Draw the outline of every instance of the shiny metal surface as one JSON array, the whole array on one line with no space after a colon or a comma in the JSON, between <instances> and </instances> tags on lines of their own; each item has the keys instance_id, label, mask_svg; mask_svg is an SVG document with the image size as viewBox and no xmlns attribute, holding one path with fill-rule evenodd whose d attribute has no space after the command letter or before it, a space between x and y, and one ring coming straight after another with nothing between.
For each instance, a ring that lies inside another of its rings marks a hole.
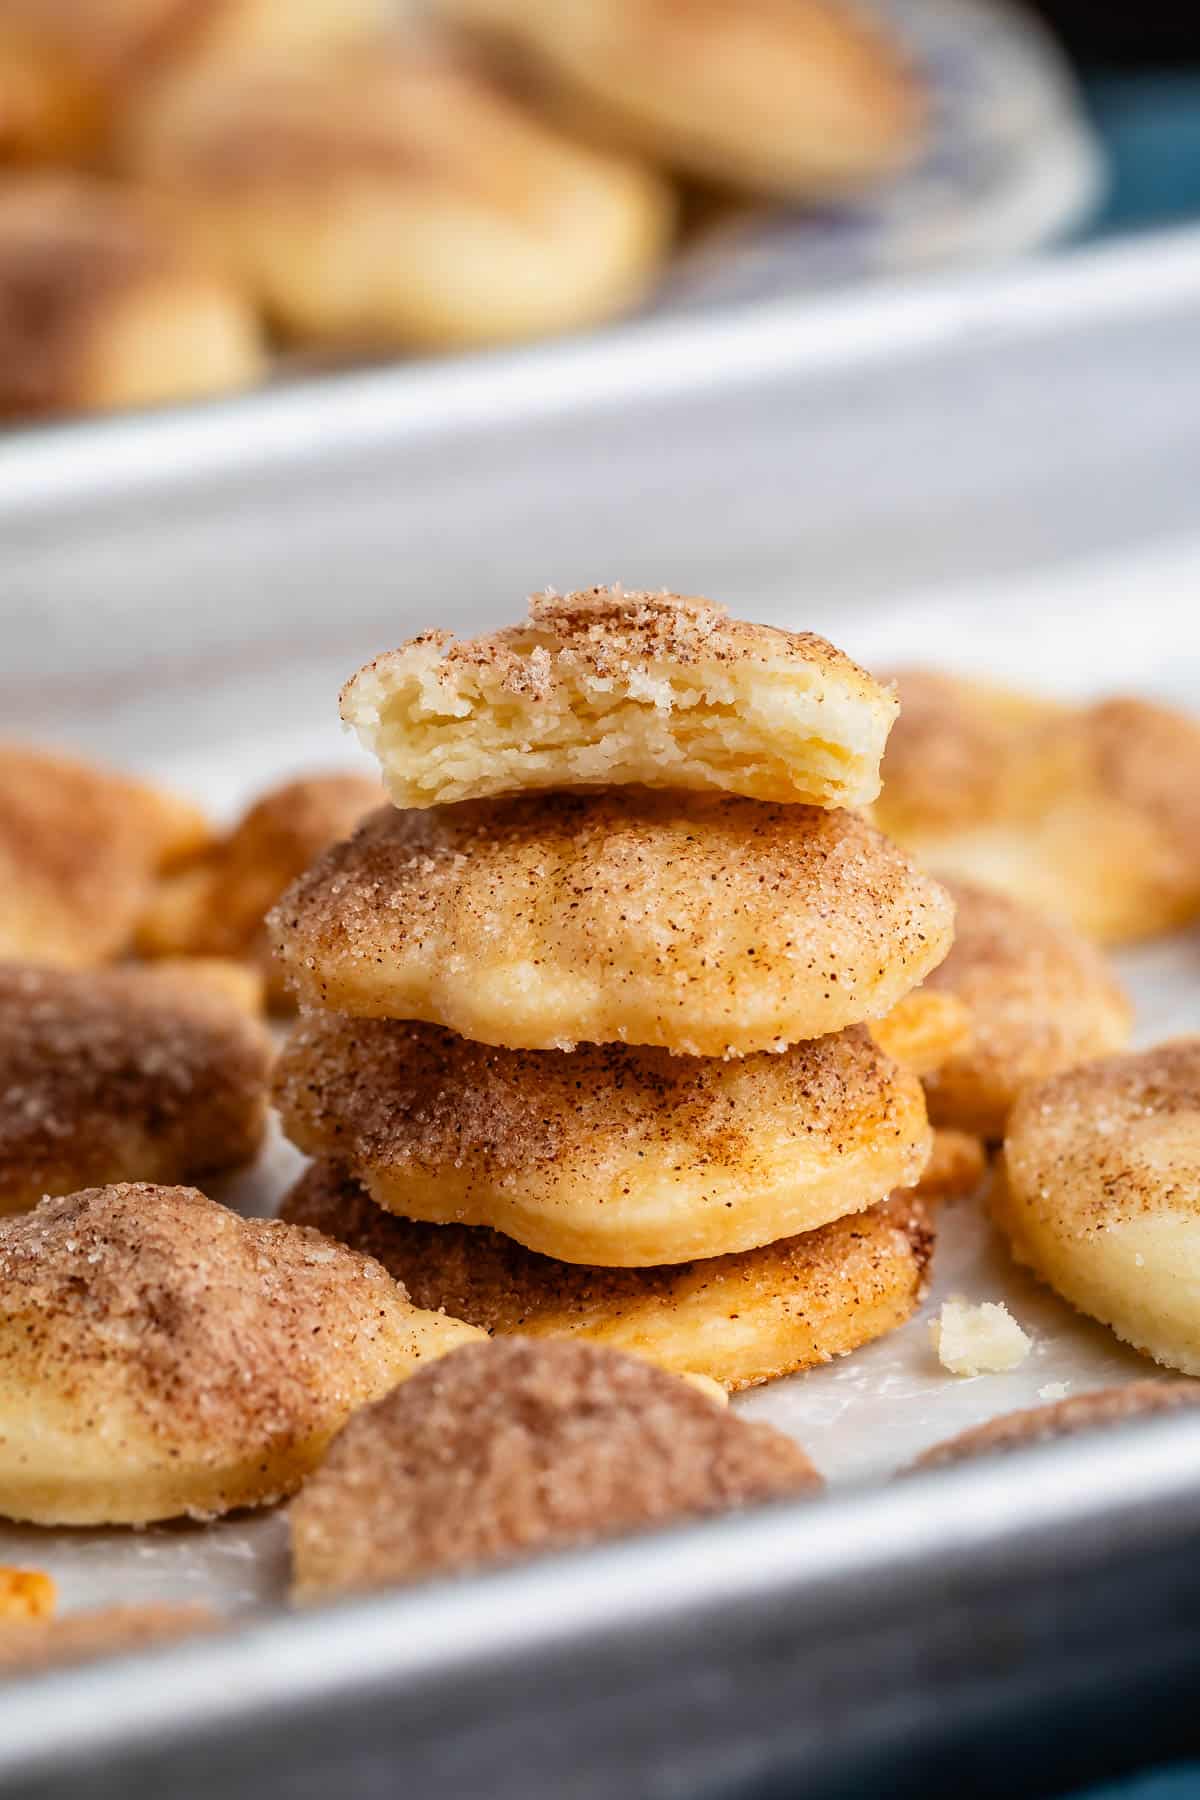
<instances>
[{"instance_id":1,"label":"shiny metal surface","mask_svg":"<svg viewBox=\"0 0 1200 1800\"><path fill-rule=\"evenodd\" d=\"M157 1654L152 1675L132 1661L9 1689L0 1703L0 1792L54 1800L83 1791L95 1800L170 1793L174 1800L261 1795L365 1797L399 1793L510 1800L762 1793L786 1776L790 1792L821 1795L934 1792L955 1767L971 1794L1040 1792L1033 1769L1055 1765L1071 1732L1082 1738L1072 1768L1119 1763L1122 1742L1144 1758L1155 1713L1183 1736L1200 1632L1200 1418L1180 1416L799 1506L793 1505L482 1578L349 1604ZM1060 1739L1041 1743L1052 1717Z\"/></svg>"}]
</instances>

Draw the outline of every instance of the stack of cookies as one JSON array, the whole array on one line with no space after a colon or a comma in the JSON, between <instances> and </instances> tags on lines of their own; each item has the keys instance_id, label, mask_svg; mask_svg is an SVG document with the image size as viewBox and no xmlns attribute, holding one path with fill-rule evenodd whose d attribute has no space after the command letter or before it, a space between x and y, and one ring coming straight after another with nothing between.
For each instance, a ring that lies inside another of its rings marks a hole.
<instances>
[{"instance_id":1,"label":"stack of cookies","mask_svg":"<svg viewBox=\"0 0 1200 1800\"><path fill-rule=\"evenodd\" d=\"M920 1294L932 1236L911 1190L930 1156L931 1137L919 1075L883 1048L929 1037L916 988L950 948L954 912L948 895L865 820L896 699L822 639L739 622L709 600L599 589L533 599L527 622L472 642L431 631L362 669L343 692L342 713L378 757L393 802L311 867L271 915L272 940L305 1011L281 1060L275 1092L289 1136L318 1160L286 1202L285 1215L371 1251L417 1301L496 1332L581 1335L738 1388L840 1355L905 1320Z\"/></svg>"}]
</instances>

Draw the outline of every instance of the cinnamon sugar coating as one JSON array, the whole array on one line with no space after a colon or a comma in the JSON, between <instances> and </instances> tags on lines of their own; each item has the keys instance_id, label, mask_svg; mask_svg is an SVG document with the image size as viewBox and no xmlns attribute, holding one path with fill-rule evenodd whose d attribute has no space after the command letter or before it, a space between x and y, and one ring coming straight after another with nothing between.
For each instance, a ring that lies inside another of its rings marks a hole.
<instances>
[{"instance_id":1,"label":"cinnamon sugar coating","mask_svg":"<svg viewBox=\"0 0 1200 1800\"><path fill-rule=\"evenodd\" d=\"M569 1048L578 1042L626 1041L699 1056L741 1055L816 1037L885 1013L943 958L952 937L952 906L945 892L856 814L712 795L625 788L579 795L543 793L404 812L389 807L367 820L353 839L328 853L290 889L268 920L275 948L301 1001L357 1015L425 1019L482 1042L521 1048Z\"/></svg>"},{"instance_id":2,"label":"cinnamon sugar coating","mask_svg":"<svg viewBox=\"0 0 1200 1800\"><path fill-rule=\"evenodd\" d=\"M270 1042L259 1025L223 996L142 970L69 971L0 964L0 1214L33 1206L44 1195L110 1181L177 1181L239 1167L256 1155L265 1131Z\"/></svg>"},{"instance_id":3,"label":"cinnamon sugar coating","mask_svg":"<svg viewBox=\"0 0 1200 1800\"><path fill-rule=\"evenodd\" d=\"M731 1392L829 1361L893 1329L911 1315L921 1295L933 1246L933 1230L921 1204L905 1195L820 1229L741 1254L668 1267L617 1269L570 1264L539 1255L493 1230L411 1221L381 1210L358 1182L331 1163L312 1166L284 1201L281 1217L321 1230L382 1263L420 1306L444 1310L495 1335L575 1336L644 1357L673 1372L707 1374Z\"/></svg>"},{"instance_id":4,"label":"cinnamon sugar coating","mask_svg":"<svg viewBox=\"0 0 1200 1800\"><path fill-rule=\"evenodd\" d=\"M780 1497L811 1494L821 1483L800 1446L771 1427L744 1422L675 1377L640 1360L585 1343L509 1338L461 1350L351 1420L289 1511L296 1596L302 1600L508 1562Z\"/></svg>"},{"instance_id":5,"label":"cinnamon sugar coating","mask_svg":"<svg viewBox=\"0 0 1200 1800\"><path fill-rule=\"evenodd\" d=\"M0 744L0 958L79 966L109 961L129 947L138 913L157 871L199 848L208 838L208 825L196 808L165 790L58 753L17 744Z\"/></svg>"},{"instance_id":6,"label":"cinnamon sugar coating","mask_svg":"<svg viewBox=\"0 0 1200 1800\"><path fill-rule=\"evenodd\" d=\"M193 1189L120 1183L45 1201L33 1212L0 1223L0 1513L17 1520L58 1525L134 1523L266 1503L295 1488L350 1412L408 1376L424 1357L438 1355L475 1335L468 1325L416 1309L379 1265L314 1232L275 1222L243 1219Z\"/></svg>"},{"instance_id":7,"label":"cinnamon sugar coating","mask_svg":"<svg viewBox=\"0 0 1200 1800\"><path fill-rule=\"evenodd\" d=\"M922 141L925 108L921 84L877 19L833 0L743 0L732 6L708 0L592 0L577 6L558 0L436 0L439 14L478 37L556 116L603 142L630 148L703 183L812 203L869 188L909 162Z\"/></svg>"},{"instance_id":8,"label":"cinnamon sugar coating","mask_svg":"<svg viewBox=\"0 0 1200 1800\"><path fill-rule=\"evenodd\" d=\"M384 796L378 782L356 774L330 773L305 776L279 785L264 793L246 812L230 832L167 874L158 884L138 924L137 949L147 957L187 956L245 958L266 969L274 999L283 993L266 940L264 917L288 886L324 850L350 834L366 814L377 808Z\"/></svg>"},{"instance_id":9,"label":"cinnamon sugar coating","mask_svg":"<svg viewBox=\"0 0 1200 1800\"><path fill-rule=\"evenodd\" d=\"M0 1627L0 1676L13 1679L99 1658L158 1646L215 1628L217 1619L207 1606L195 1603L161 1603L133 1605L119 1605Z\"/></svg>"},{"instance_id":10,"label":"cinnamon sugar coating","mask_svg":"<svg viewBox=\"0 0 1200 1800\"><path fill-rule=\"evenodd\" d=\"M901 715L884 756L884 789L874 814L880 826L937 873L996 888L1102 942L1120 942L1167 930L1200 915L1200 723L1184 714L1143 700L1119 697L1077 707L924 670L900 673Z\"/></svg>"},{"instance_id":11,"label":"cinnamon sugar coating","mask_svg":"<svg viewBox=\"0 0 1200 1800\"><path fill-rule=\"evenodd\" d=\"M756 799L832 806L863 806L879 794L879 757L897 709L895 697L819 636L747 623L708 599L614 588L531 595L527 620L475 639L459 640L447 631L428 631L366 665L342 690L341 714L380 761L395 805L417 807L518 791L626 785L733 792Z\"/></svg>"},{"instance_id":12,"label":"cinnamon sugar coating","mask_svg":"<svg viewBox=\"0 0 1200 1800\"><path fill-rule=\"evenodd\" d=\"M1082 1065L1022 1093L1011 1114L1005 1146L1005 1179L993 1189L992 1207L1016 1254L1077 1308L1109 1325L1117 1335L1158 1361L1192 1375L1200 1370L1200 1038L1183 1038L1148 1050Z\"/></svg>"},{"instance_id":13,"label":"cinnamon sugar coating","mask_svg":"<svg viewBox=\"0 0 1200 1800\"><path fill-rule=\"evenodd\" d=\"M913 1471L951 1465L980 1456L1014 1451L1025 1447L1121 1423L1133 1418L1164 1413L1200 1404L1200 1382L1152 1378L1070 1397L1054 1403L1004 1414L936 1445L918 1457L912 1467Z\"/></svg>"},{"instance_id":14,"label":"cinnamon sugar coating","mask_svg":"<svg viewBox=\"0 0 1200 1800\"><path fill-rule=\"evenodd\" d=\"M675 198L667 182L647 165L592 149L572 133L559 133L467 59L427 33L397 29L299 64L260 63L226 76L174 83L149 97L126 132L126 162L147 183L168 193L286 337L313 344L438 349L529 337L595 322L638 300L669 250L675 222Z\"/></svg>"},{"instance_id":15,"label":"cinnamon sugar coating","mask_svg":"<svg viewBox=\"0 0 1200 1800\"><path fill-rule=\"evenodd\" d=\"M1005 895L966 883L947 883L956 909L955 939L947 958L927 979L922 993L937 993L963 1004L971 1026L971 1043L925 1075L926 1089L932 1122L994 1140L1002 1137L1010 1109L1022 1089L1076 1064L1114 1052L1127 1043L1132 1021L1132 1007L1103 956L1070 928L1038 914Z\"/></svg>"},{"instance_id":16,"label":"cinnamon sugar coating","mask_svg":"<svg viewBox=\"0 0 1200 1800\"><path fill-rule=\"evenodd\" d=\"M681 1262L748 1249L863 1209L918 1178L930 1152L930 1137L919 1081L884 1055L861 1027L772 1054L728 1061L674 1057L663 1051L616 1046L586 1046L572 1053L500 1051L425 1025L314 1014L303 1018L279 1062L274 1093L286 1130L302 1150L343 1161L387 1210L432 1222L491 1226L549 1257L625 1267Z\"/></svg>"}]
</instances>

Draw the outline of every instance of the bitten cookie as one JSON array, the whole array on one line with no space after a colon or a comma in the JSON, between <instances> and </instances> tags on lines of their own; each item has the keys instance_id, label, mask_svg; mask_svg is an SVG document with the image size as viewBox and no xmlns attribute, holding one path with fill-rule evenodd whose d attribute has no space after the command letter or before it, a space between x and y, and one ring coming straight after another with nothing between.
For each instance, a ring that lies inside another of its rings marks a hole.
<instances>
[{"instance_id":1,"label":"bitten cookie","mask_svg":"<svg viewBox=\"0 0 1200 1800\"><path fill-rule=\"evenodd\" d=\"M757 799L844 808L865 805L879 793L879 762L897 707L895 697L822 638L742 621L708 599L610 588L531 595L527 621L469 641L431 630L366 665L342 690L341 714L379 761L396 806L418 807L517 791L630 784L733 792Z\"/></svg>"}]
</instances>

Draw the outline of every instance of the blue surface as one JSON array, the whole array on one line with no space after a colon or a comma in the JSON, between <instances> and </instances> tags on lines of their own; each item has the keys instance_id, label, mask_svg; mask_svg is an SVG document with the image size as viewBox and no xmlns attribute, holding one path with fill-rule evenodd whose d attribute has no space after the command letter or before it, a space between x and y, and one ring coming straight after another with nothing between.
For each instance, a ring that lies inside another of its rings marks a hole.
<instances>
[{"instance_id":1,"label":"blue surface","mask_svg":"<svg viewBox=\"0 0 1200 1800\"><path fill-rule=\"evenodd\" d=\"M1143 1775L1114 1785L1089 1790L1086 1795L1072 1796L1070 1800L1196 1800L1200 1793L1200 1764L1193 1763Z\"/></svg>"},{"instance_id":2,"label":"blue surface","mask_svg":"<svg viewBox=\"0 0 1200 1800\"><path fill-rule=\"evenodd\" d=\"M1095 77L1085 84L1086 98L1110 158L1111 189L1107 202L1087 235L1108 235L1200 220L1200 70L1146 75Z\"/></svg>"}]
</instances>

